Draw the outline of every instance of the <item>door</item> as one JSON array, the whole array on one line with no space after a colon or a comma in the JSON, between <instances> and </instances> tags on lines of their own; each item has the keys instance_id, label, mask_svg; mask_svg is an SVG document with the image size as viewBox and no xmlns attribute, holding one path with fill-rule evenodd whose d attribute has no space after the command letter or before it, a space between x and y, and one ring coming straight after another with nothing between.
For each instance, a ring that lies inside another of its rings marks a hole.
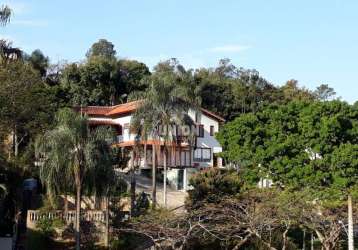
<instances>
[{"instance_id":1,"label":"door","mask_svg":"<svg viewBox=\"0 0 358 250\"><path fill-rule=\"evenodd\" d=\"M183 169L179 169L178 172L178 180L177 184L178 182L177 189L179 190L183 190L184 188L184 171Z\"/></svg>"}]
</instances>

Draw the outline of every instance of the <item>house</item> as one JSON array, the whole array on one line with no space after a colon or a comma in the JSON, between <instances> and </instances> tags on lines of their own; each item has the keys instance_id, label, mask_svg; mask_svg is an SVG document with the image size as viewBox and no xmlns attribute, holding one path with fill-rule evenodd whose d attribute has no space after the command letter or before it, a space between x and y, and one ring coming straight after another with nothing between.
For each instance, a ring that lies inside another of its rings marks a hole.
<instances>
[{"instance_id":1,"label":"house","mask_svg":"<svg viewBox=\"0 0 358 250\"><path fill-rule=\"evenodd\" d=\"M189 110L188 114L195 123L196 134L195 137L195 145L191 146L179 136L177 136L178 140L169 145L170 150L167 163L168 168L167 177L168 182L171 187L176 190L188 190L188 179L197 171L210 167L222 167L222 159L216 155L222 151L222 147L215 138L215 134L219 131L220 124L225 121L223 118L205 109L201 108L199 111ZM139 140L135 134L130 131L131 117L140 105L141 101L135 101L113 106L89 106L76 109L86 114L89 118L90 126L94 126L108 125L113 127L117 134L117 141L114 146L127 149L133 151L134 146L139 144L144 144L144 142ZM138 159L136 157L136 164L139 165L139 171L143 174L150 172L152 165L152 151L153 145L160 146L163 151L163 142L153 140L150 137L146 142L147 148L145 156L143 151ZM163 168L163 160L161 156L157 164L158 172L161 173Z\"/></svg>"}]
</instances>

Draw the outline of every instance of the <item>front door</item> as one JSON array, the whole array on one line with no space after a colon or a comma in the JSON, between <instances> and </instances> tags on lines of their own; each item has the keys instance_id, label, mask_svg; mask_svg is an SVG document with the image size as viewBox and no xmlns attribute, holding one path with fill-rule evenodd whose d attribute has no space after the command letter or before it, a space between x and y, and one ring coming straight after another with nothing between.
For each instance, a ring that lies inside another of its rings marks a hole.
<instances>
[{"instance_id":1,"label":"front door","mask_svg":"<svg viewBox=\"0 0 358 250\"><path fill-rule=\"evenodd\" d=\"M178 172L178 180L177 184L178 182L177 189L179 190L183 190L184 188L184 171L183 169L179 169Z\"/></svg>"}]
</instances>

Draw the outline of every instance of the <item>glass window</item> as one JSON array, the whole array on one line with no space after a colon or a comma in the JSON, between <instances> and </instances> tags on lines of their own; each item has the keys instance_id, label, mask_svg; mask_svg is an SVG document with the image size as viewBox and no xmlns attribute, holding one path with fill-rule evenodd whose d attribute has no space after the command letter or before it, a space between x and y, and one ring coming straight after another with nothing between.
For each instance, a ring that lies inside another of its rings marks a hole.
<instances>
[{"instance_id":1,"label":"glass window","mask_svg":"<svg viewBox=\"0 0 358 250\"><path fill-rule=\"evenodd\" d=\"M194 161L201 162L207 162L211 161L211 148L196 148L194 152Z\"/></svg>"},{"instance_id":2,"label":"glass window","mask_svg":"<svg viewBox=\"0 0 358 250\"><path fill-rule=\"evenodd\" d=\"M202 149L202 159L205 160L211 160L211 150L209 149Z\"/></svg>"},{"instance_id":3,"label":"glass window","mask_svg":"<svg viewBox=\"0 0 358 250\"><path fill-rule=\"evenodd\" d=\"M210 126L210 136L214 136L214 126Z\"/></svg>"},{"instance_id":4,"label":"glass window","mask_svg":"<svg viewBox=\"0 0 358 250\"><path fill-rule=\"evenodd\" d=\"M200 137L204 137L204 125L199 125L198 127L198 131L196 132L198 132L197 136Z\"/></svg>"}]
</instances>

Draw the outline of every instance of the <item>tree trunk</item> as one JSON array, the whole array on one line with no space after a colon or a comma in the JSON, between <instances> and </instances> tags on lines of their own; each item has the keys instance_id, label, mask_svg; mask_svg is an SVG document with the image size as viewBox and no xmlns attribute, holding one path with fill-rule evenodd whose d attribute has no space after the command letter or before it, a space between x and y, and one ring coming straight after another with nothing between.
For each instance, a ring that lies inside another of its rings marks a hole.
<instances>
[{"instance_id":1,"label":"tree trunk","mask_svg":"<svg viewBox=\"0 0 358 250\"><path fill-rule=\"evenodd\" d=\"M311 236L311 250L314 250L314 236L312 231Z\"/></svg>"},{"instance_id":2,"label":"tree trunk","mask_svg":"<svg viewBox=\"0 0 358 250\"><path fill-rule=\"evenodd\" d=\"M64 210L65 218L67 218L68 210L68 197L67 193L65 193L64 198Z\"/></svg>"},{"instance_id":3,"label":"tree trunk","mask_svg":"<svg viewBox=\"0 0 358 250\"><path fill-rule=\"evenodd\" d=\"M152 196L153 208L157 207L156 206L157 201L156 196L156 184L157 186L156 177L156 156L155 147L153 143L152 148Z\"/></svg>"},{"instance_id":4,"label":"tree trunk","mask_svg":"<svg viewBox=\"0 0 358 250\"><path fill-rule=\"evenodd\" d=\"M147 166L147 143L145 140L144 145L144 151L143 149L144 153L143 151L144 155L144 168L148 167Z\"/></svg>"},{"instance_id":5,"label":"tree trunk","mask_svg":"<svg viewBox=\"0 0 358 250\"><path fill-rule=\"evenodd\" d=\"M306 231L307 230L303 229L303 237L302 250L305 250L306 246L305 237L306 239Z\"/></svg>"},{"instance_id":6,"label":"tree trunk","mask_svg":"<svg viewBox=\"0 0 358 250\"><path fill-rule=\"evenodd\" d=\"M80 226L81 208L81 186L79 183L76 188L76 214L75 231L76 249L76 250L80 250Z\"/></svg>"},{"instance_id":7,"label":"tree trunk","mask_svg":"<svg viewBox=\"0 0 358 250\"><path fill-rule=\"evenodd\" d=\"M14 136L13 134L14 138L14 153L15 159L18 155L18 147L19 149L18 137L16 129L16 126L14 130Z\"/></svg>"},{"instance_id":8,"label":"tree trunk","mask_svg":"<svg viewBox=\"0 0 358 250\"><path fill-rule=\"evenodd\" d=\"M131 155L131 167L130 184L131 202L131 216L134 216L135 212L135 205L136 183L134 167L134 153L132 150Z\"/></svg>"},{"instance_id":9,"label":"tree trunk","mask_svg":"<svg viewBox=\"0 0 358 250\"><path fill-rule=\"evenodd\" d=\"M286 250L287 246L287 234L289 230L288 228L284 231L283 236L283 243L282 250Z\"/></svg>"},{"instance_id":10,"label":"tree trunk","mask_svg":"<svg viewBox=\"0 0 358 250\"><path fill-rule=\"evenodd\" d=\"M105 240L104 244L107 249L109 246L109 199L108 194L105 198L106 206L106 210L105 221L106 219L105 224L106 222L105 229Z\"/></svg>"},{"instance_id":11,"label":"tree trunk","mask_svg":"<svg viewBox=\"0 0 358 250\"><path fill-rule=\"evenodd\" d=\"M163 150L163 169L164 173L163 182L163 199L164 207L167 208L167 153L165 147Z\"/></svg>"},{"instance_id":12,"label":"tree trunk","mask_svg":"<svg viewBox=\"0 0 358 250\"><path fill-rule=\"evenodd\" d=\"M349 193L348 195L348 249L350 250L354 250L354 241L353 222L353 218L352 201L352 197Z\"/></svg>"}]
</instances>

